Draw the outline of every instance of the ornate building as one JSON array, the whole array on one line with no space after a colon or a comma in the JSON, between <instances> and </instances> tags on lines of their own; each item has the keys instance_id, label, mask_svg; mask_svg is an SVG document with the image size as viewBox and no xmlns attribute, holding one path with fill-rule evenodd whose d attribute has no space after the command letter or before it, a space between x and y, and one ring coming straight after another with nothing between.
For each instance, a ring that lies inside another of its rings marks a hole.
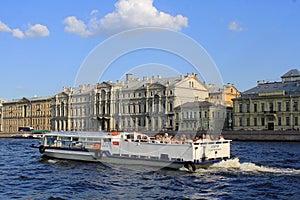
<instances>
[{"instance_id":1,"label":"ornate building","mask_svg":"<svg viewBox=\"0 0 300 200\"><path fill-rule=\"evenodd\" d=\"M53 113L52 126L53 130L111 131L112 130L137 131L158 131L166 128L175 130L174 107L195 99L203 101L208 98L208 90L204 83L198 81L198 75L193 73L176 77L168 78L163 78L159 76L150 78L146 77L142 79L134 78L132 74L127 74L125 81L117 81L114 83L110 81L99 83L95 86L87 85L83 85L78 88L64 88L64 91L56 95L53 99L52 103Z\"/></svg>"},{"instance_id":2,"label":"ornate building","mask_svg":"<svg viewBox=\"0 0 300 200\"><path fill-rule=\"evenodd\" d=\"M237 98L240 96L240 93L234 85L234 84L227 83L227 85L225 85L221 88L220 88L213 84L211 84L208 86L209 92L209 101L217 104L224 105L228 107L233 107L233 103L232 99Z\"/></svg>"},{"instance_id":3,"label":"ornate building","mask_svg":"<svg viewBox=\"0 0 300 200\"><path fill-rule=\"evenodd\" d=\"M294 69L289 71L281 77L281 82L258 82L256 86L242 93L241 97L234 99L234 129L237 130L246 129L255 130L278 130L299 129L299 125L300 111L299 107L300 99L300 72L296 69Z\"/></svg>"},{"instance_id":4,"label":"ornate building","mask_svg":"<svg viewBox=\"0 0 300 200\"><path fill-rule=\"evenodd\" d=\"M159 76L149 78L145 76L142 80L138 78L133 78L133 74L126 74L126 81L118 81L114 84L111 82L98 84L96 90L97 90L96 103L94 106L96 115L94 118L96 118L98 122L100 130L117 130L138 131L158 131L162 129L170 129L175 130L174 115L174 107L175 107L191 100L198 99L205 100L208 96L208 91L204 83L199 82L197 74L187 74L187 76L183 76L168 78L163 78Z\"/></svg>"},{"instance_id":5,"label":"ornate building","mask_svg":"<svg viewBox=\"0 0 300 200\"><path fill-rule=\"evenodd\" d=\"M28 98L24 98L7 102L3 102L2 112L3 116L3 132L17 132L20 127L31 127L35 130L51 130L50 124L51 116L51 97Z\"/></svg>"},{"instance_id":6,"label":"ornate building","mask_svg":"<svg viewBox=\"0 0 300 200\"><path fill-rule=\"evenodd\" d=\"M52 99L52 103L51 105L52 109L51 129L54 131L94 131L94 127L92 118L93 114L92 106L95 94L94 91L95 86L89 85L81 85L77 88L63 88L63 91L55 95Z\"/></svg>"},{"instance_id":7,"label":"ornate building","mask_svg":"<svg viewBox=\"0 0 300 200\"><path fill-rule=\"evenodd\" d=\"M226 107L222 105L218 105L207 101L198 102L188 102L181 105L175 108L176 118L175 116L176 122L176 130L181 131L193 131L195 132L203 130L206 131L214 131L219 133L223 128L226 116Z\"/></svg>"}]
</instances>

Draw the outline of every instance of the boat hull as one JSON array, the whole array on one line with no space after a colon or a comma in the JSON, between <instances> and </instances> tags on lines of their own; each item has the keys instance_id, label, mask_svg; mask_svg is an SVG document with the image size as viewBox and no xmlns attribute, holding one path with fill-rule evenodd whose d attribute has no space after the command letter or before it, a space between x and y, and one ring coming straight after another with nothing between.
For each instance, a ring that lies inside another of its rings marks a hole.
<instances>
[{"instance_id":1,"label":"boat hull","mask_svg":"<svg viewBox=\"0 0 300 200\"><path fill-rule=\"evenodd\" d=\"M194 162L176 161L164 160L148 159L128 157L110 155L110 152L92 151L76 150L68 149L46 148L42 154L47 157L59 159L70 160L89 162L99 162L108 166L112 164L115 165L126 165L145 166L149 166L159 168L180 169L184 167L188 170L193 171L200 168L207 168L213 164L221 161L225 159L220 159L208 160L201 162Z\"/></svg>"}]
</instances>

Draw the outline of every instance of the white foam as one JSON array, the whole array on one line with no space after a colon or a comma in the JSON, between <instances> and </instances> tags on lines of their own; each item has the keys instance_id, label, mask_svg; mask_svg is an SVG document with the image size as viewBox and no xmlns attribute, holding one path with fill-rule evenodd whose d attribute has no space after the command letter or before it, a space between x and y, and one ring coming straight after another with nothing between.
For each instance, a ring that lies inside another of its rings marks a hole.
<instances>
[{"instance_id":1,"label":"white foam","mask_svg":"<svg viewBox=\"0 0 300 200\"><path fill-rule=\"evenodd\" d=\"M250 162L242 163L240 163L238 158L234 158L226 161L222 161L218 163L213 164L210 168L210 169L229 170L237 170L241 172L245 172L262 173L274 173L283 174L300 175L300 170L289 168L277 168L264 166L260 166Z\"/></svg>"},{"instance_id":2,"label":"white foam","mask_svg":"<svg viewBox=\"0 0 300 200\"><path fill-rule=\"evenodd\" d=\"M50 159L49 158L48 163L53 164L57 163L57 160L54 160Z\"/></svg>"}]
</instances>

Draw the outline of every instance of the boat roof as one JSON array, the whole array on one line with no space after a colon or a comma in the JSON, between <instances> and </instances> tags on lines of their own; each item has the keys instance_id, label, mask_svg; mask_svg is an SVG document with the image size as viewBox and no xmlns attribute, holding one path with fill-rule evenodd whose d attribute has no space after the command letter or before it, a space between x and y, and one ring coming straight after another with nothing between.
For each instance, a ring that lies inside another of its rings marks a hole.
<instances>
[{"instance_id":1,"label":"boat roof","mask_svg":"<svg viewBox=\"0 0 300 200\"><path fill-rule=\"evenodd\" d=\"M70 136L87 137L94 137L105 136L109 134L108 132L81 132L65 131L67 132L63 131L65 132L51 132L44 135L47 136Z\"/></svg>"},{"instance_id":2,"label":"boat roof","mask_svg":"<svg viewBox=\"0 0 300 200\"><path fill-rule=\"evenodd\" d=\"M132 134L138 134L145 135L139 132L87 132L65 131L63 132L51 132L44 135L47 136L59 136L76 137L96 137L113 136L125 135Z\"/></svg>"}]
</instances>

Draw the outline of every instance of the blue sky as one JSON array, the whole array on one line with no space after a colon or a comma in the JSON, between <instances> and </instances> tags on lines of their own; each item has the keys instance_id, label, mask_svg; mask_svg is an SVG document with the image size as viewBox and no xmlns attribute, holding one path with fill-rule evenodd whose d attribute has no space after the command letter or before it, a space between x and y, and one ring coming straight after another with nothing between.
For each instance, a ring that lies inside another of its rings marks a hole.
<instances>
[{"instance_id":1,"label":"blue sky","mask_svg":"<svg viewBox=\"0 0 300 200\"><path fill-rule=\"evenodd\" d=\"M85 59L95 47L114 34L132 28L152 26L172 29L191 37L205 49L218 67L225 84L230 81L241 91L248 89L256 85L256 81L261 80L273 81L280 80L280 76L289 70L294 68L299 69L300 36L300 2L295 0L277 0L249 1L243 0L225 1L209 0L205 1L193 0L116 0L112 1L96 0L66 0L62 1L54 0L29 0L25 1L17 0L2 0L0 4L0 63L1 67L0 90L0 98L6 100L25 97L42 96L50 96L61 91L63 86L72 87L81 65ZM124 55L112 64L111 68L102 76L101 81L114 80L119 79L132 68L148 63L158 63L162 65L170 66L179 73L193 72L191 66L183 60L173 55L161 51L145 50ZM151 73L151 68L147 71Z\"/></svg>"}]
</instances>

